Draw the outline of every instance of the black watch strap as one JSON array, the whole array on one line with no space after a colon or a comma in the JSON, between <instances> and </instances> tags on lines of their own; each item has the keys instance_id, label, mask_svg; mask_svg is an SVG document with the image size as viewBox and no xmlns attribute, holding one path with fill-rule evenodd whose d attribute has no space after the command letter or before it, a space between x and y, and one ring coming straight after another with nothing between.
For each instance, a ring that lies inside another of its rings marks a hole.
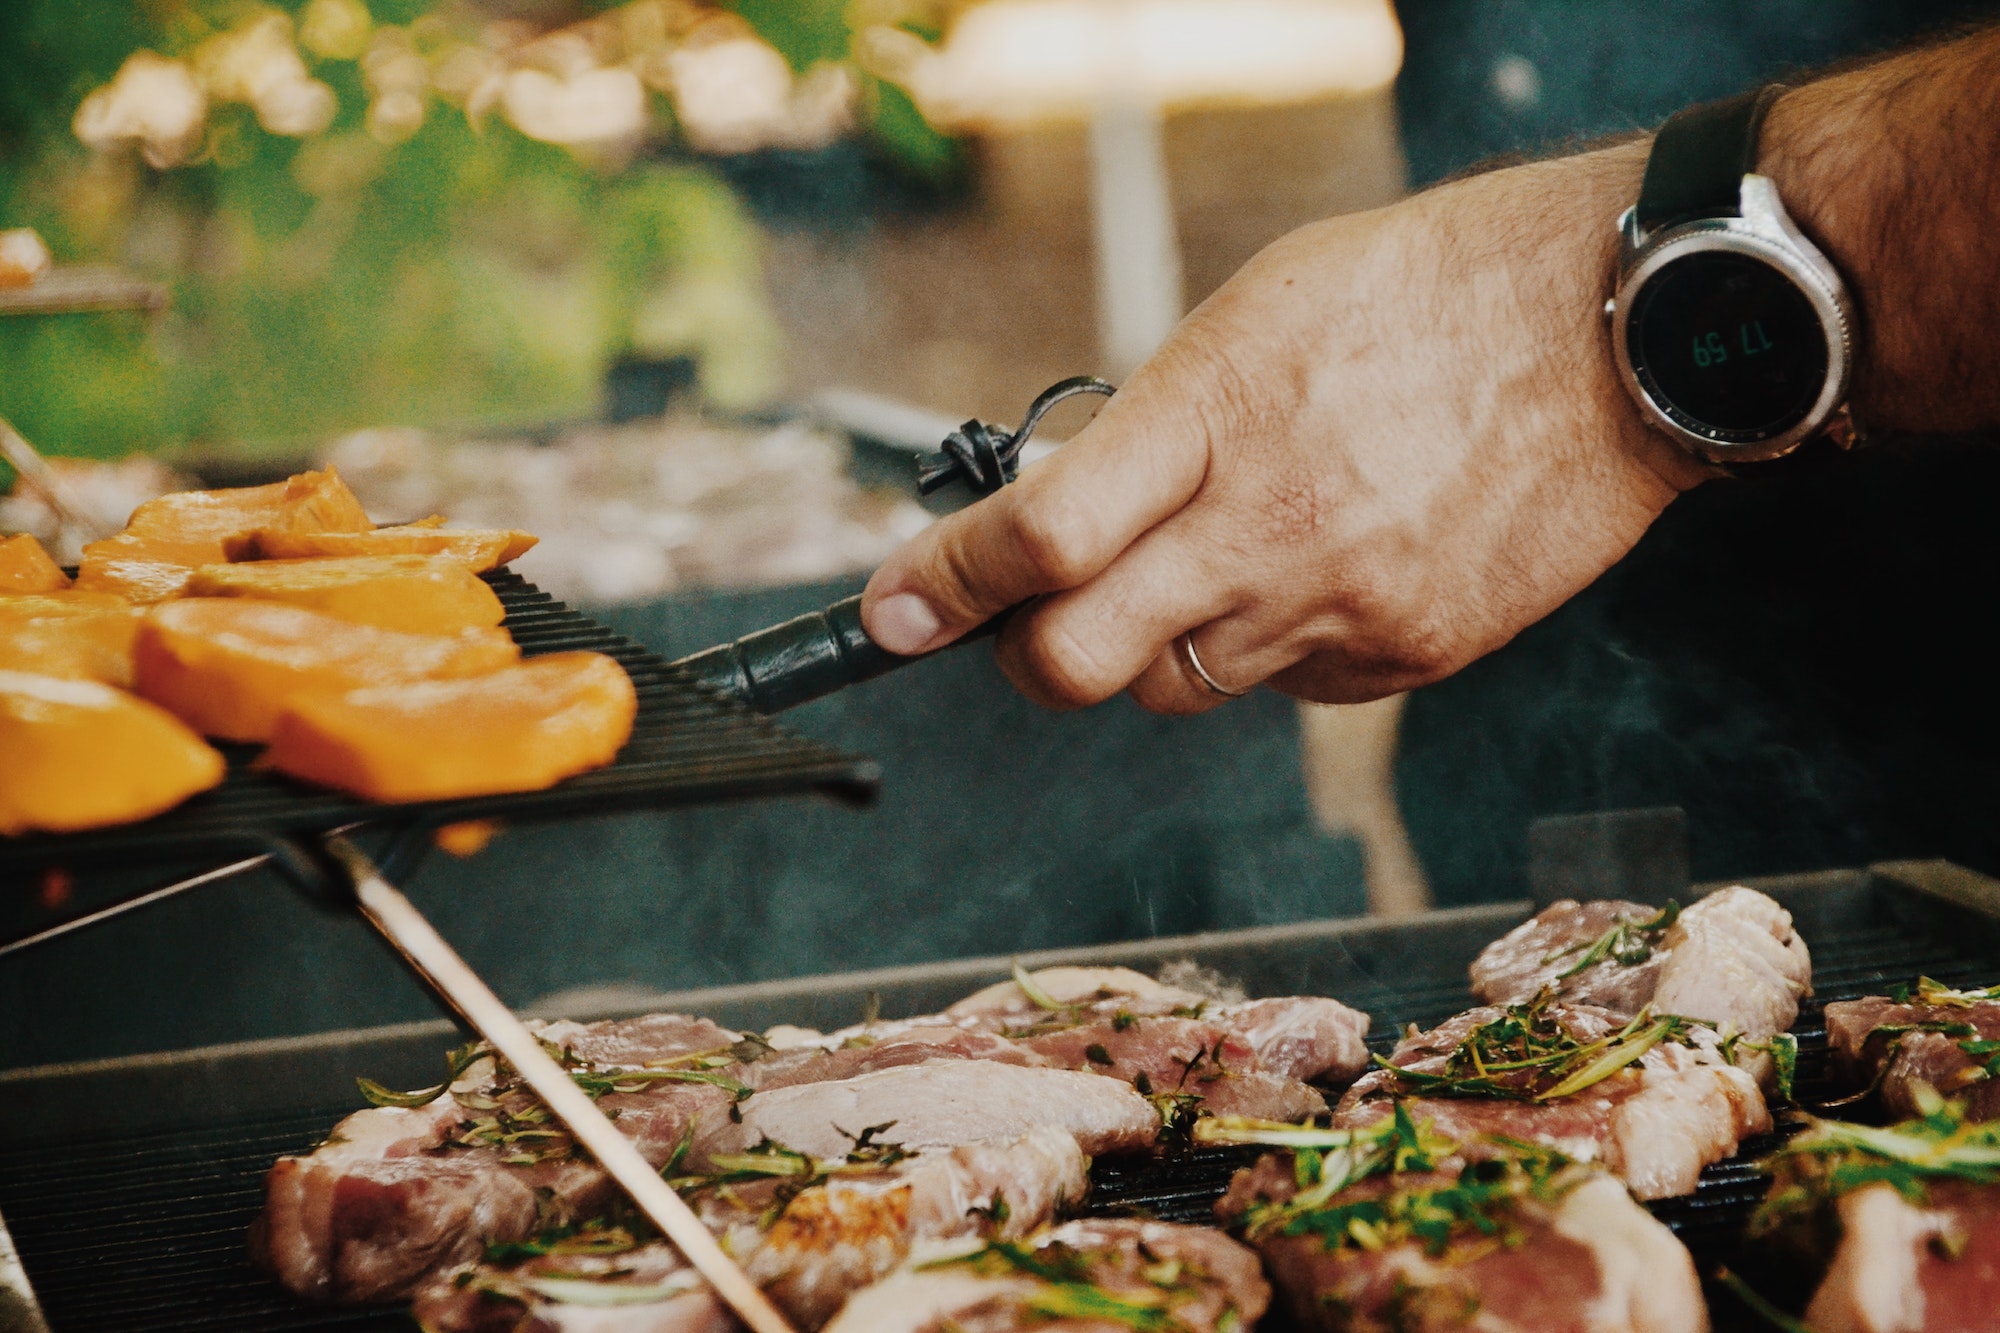
<instances>
[{"instance_id":1,"label":"black watch strap","mask_svg":"<svg viewBox=\"0 0 2000 1333\"><path fill-rule=\"evenodd\" d=\"M1755 171L1762 122L1771 104L1788 89L1776 83L1740 96L1683 110L1668 120L1656 134L1637 205L1637 225L1646 233L1695 218L1736 213L1742 177Z\"/></svg>"}]
</instances>

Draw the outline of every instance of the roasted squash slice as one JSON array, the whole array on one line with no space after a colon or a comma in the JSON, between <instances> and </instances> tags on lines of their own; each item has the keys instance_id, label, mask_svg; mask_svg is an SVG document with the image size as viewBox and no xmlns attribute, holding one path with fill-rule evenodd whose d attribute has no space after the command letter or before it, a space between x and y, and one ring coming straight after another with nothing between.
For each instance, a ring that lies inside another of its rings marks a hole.
<instances>
[{"instance_id":1,"label":"roasted squash slice","mask_svg":"<svg viewBox=\"0 0 2000 1333\"><path fill-rule=\"evenodd\" d=\"M24 533L0 539L0 593L41 593L69 588L70 579L47 553L36 538L29 534Z\"/></svg>"},{"instance_id":2,"label":"roasted squash slice","mask_svg":"<svg viewBox=\"0 0 2000 1333\"><path fill-rule=\"evenodd\" d=\"M155 815L220 782L226 772L223 757L165 709L100 683L13 672L0 672L0 834L13 835L31 831L68 832L125 823Z\"/></svg>"},{"instance_id":3,"label":"roasted squash slice","mask_svg":"<svg viewBox=\"0 0 2000 1333\"><path fill-rule=\"evenodd\" d=\"M463 561L477 573L504 566L537 544L538 538L522 531L489 529L444 529L428 521L416 524L379 528L363 533L334 532L312 533L260 530L224 543L231 561L406 554L445 556Z\"/></svg>"},{"instance_id":4,"label":"roasted squash slice","mask_svg":"<svg viewBox=\"0 0 2000 1333\"><path fill-rule=\"evenodd\" d=\"M123 533L85 546L76 586L123 595L137 603L150 603L181 595L195 568L226 561L225 541L256 530L365 532L373 526L357 500L333 470L299 474L286 481L258 487L174 493L146 502L134 511Z\"/></svg>"},{"instance_id":5,"label":"roasted squash slice","mask_svg":"<svg viewBox=\"0 0 2000 1333\"><path fill-rule=\"evenodd\" d=\"M472 628L493 628L502 622L505 612L494 591L461 561L446 557L409 555L266 561L205 566L187 583L185 594L194 597L245 597L299 606L356 623L421 634L449 634Z\"/></svg>"},{"instance_id":6,"label":"roasted squash slice","mask_svg":"<svg viewBox=\"0 0 2000 1333\"><path fill-rule=\"evenodd\" d=\"M137 690L209 736L242 741L267 741L283 707L307 695L342 694L364 686L484 674L517 663L520 652L504 629L470 629L454 635L418 635L359 624L295 606L240 598L188 598L151 609L139 631L135 653Z\"/></svg>"},{"instance_id":7,"label":"roasted squash slice","mask_svg":"<svg viewBox=\"0 0 2000 1333\"><path fill-rule=\"evenodd\" d=\"M391 802L438 800L542 789L574 774L609 763L629 737L636 711L636 693L624 670L610 658L594 653L559 653L536 658L485 676L360 689L341 696L317 696L297 701L280 716L263 762L285 773L372 800Z\"/></svg>"},{"instance_id":8,"label":"roasted squash slice","mask_svg":"<svg viewBox=\"0 0 2000 1333\"><path fill-rule=\"evenodd\" d=\"M141 613L123 598L101 593L65 590L46 593L0 595L0 669L73 679L87 679L129 688L133 678L133 645Z\"/></svg>"}]
</instances>

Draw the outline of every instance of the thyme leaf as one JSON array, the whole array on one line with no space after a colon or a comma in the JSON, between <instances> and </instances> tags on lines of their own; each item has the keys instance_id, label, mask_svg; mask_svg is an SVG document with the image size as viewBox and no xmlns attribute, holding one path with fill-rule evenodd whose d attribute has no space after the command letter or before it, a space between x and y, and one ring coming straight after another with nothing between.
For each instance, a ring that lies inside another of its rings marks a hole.
<instances>
[{"instance_id":1,"label":"thyme leaf","mask_svg":"<svg viewBox=\"0 0 2000 1333\"><path fill-rule=\"evenodd\" d=\"M1387 1172L1430 1171L1458 1150L1456 1142L1434 1132L1430 1121L1416 1122L1399 1101L1389 1116L1360 1129L1334 1129L1233 1117L1211 1117L1194 1126L1194 1141L1204 1144L1259 1144L1293 1148L1296 1194L1281 1204L1254 1205L1245 1215L1245 1227L1255 1235L1288 1218L1317 1210L1341 1190L1371 1176Z\"/></svg>"}]
</instances>

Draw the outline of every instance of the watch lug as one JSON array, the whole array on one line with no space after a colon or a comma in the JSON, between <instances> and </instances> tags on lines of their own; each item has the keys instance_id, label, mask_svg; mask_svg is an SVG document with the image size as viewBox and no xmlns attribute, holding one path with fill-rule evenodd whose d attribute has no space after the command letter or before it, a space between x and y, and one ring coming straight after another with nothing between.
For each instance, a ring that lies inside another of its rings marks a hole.
<instances>
[{"instance_id":1,"label":"watch lug","mask_svg":"<svg viewBox=\"0 0 2000 1333\"><path fill-rule=\"evenodd\" d=\"M1842 289L1840 278L1830 261L1797 226L1784 207L1775 182L1767 176L1751 173L1743 177L1740 189L1739 206L1742 219L1755 230L1785 243L1801 256L1831 289Z\"/></svg>"},{"instance_id":2,"label":"watch lug","mask_svg":"<svg viewBox=\"0 0 2000 1333\"><path fill-rule=\"evenodd\" d=\"M1621 253L1620 260L1621 270L1631 267L1644 243L1645 238L1639 226L1636 206L1626 208L1619 218L1617 226L1621 241Z\"/></svg>"}]
</instances>

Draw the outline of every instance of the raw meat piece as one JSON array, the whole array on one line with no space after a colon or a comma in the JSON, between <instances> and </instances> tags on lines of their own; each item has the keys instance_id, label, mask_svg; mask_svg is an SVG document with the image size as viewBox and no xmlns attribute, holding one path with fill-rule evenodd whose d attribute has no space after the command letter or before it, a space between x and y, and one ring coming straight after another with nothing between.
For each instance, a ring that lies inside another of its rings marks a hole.
<instances>
[{"instance_id":1,"label":"raw meat piece","mask_svg":"<svg viewBox=\"0 0 2000 1333\"><path fill-rule=\"evenodd\" d=\"M1484 949L1470 970L1475 993L1491 1004L1511 1004L1529 1001L1545 987L1567 1002L1599 1006L1629 1018L1644 1009L1714 1022L1760 1042L1788 1029L1796 1018L1799 998L1812 992L1810 957L1787 912L1765 894L1733 886L1710 894L1676 915L1622 900L1559 901Z\"/></svg>"},{"instance_id":2,"label":"raw meat piece","mask_svg":"<svg viewBox=\"0 0 2000 1333\"><path fill-rule=\"evenodd\" d=\"M879 1137L911 1149L1012 1141L1038 1127L1051 1126L1070 1132L1089 1156L1148 1148L1159 1138L1160 1118L1152 1103L1116 1079L1064 1070L1020 1067L983 1060L957 1060L889 1068L833 1082L783 1087L757 1093L739 1106L740 1119L704 1122L688 1158L700 1169L717 1154L741 1154L766 1138L817 1158L835 1158L849 1150L857 1134L871 1126L887 1126Z\"/></svg>"},{"instance_id":3,"label":"raw meat piece","mask_svg":"<svg viewBox=\"0 0 2000 1333\"><path fill-rule=\"evenodd\" d=\"M1770 1112L1753 1076L1725 1060L1713 1030L1672 1020L1624 1020L1605 1009L1545 1002L1471 1010L1434 1029L1406 1037L1390 1058L1400 1070L1377 1070L1355 1083L1336 1108L1335 1126L1362 1127L1381 1120L1399 1095L1413 1117L1470 1146L1495 1135L1551 1147L1580 1162L1598 1162L1620 1175L1641 1199L1668 1197L1693 1191L1702 1166L1734 1155L1742 1139L1771 1129ZM1486 1062L1538 1057L1545 1063L1495 1077L1465 1076L1475 1048ZM1606 1076L1558 1096L1563 1084L1621 1050L1632 1059Z\"/></svg>"},{"instance_id":4,"label":"raw meat piece","mask_svg":"<svg viewBox=\"0 0 2000 1333\"><path fill-rule=\"evenodd\" d=\"M2000 999L1985 991L1955 991L1924 978L1907 1002L1879 996L1827 1004L1824 1017L1835 1077L1857 1092L1873 1089L1886 1113L1898 1119L1919 1114L1919 1088L1928 1087L1962 1103L1969 1121L2000 1119L2000 1086L1991 1069L2000 1039Z\"/></svg>"},{"instance_id":5,"label":"raw meat piece","mask_svg":"<svg viewBox=\"0 0 2000 1333\"><path fill-rule=\"evenodd\" d=\"M803 1329L819 1328L854 1291L895 1269L916 1245L961 1238L1014 1240L1049 1222L1063 1201L1079 1199L1088 1188L1088 1162L1068 1134L1041 1128L1012 1144L967 1146L898 1158L872 1146L861 1155L877 1161L817 1163L773 1148L747 1158L710 1182L686 1177L675 1181L748 1274ZM635 1242L629 1234L597 1228L548 1242L560 1255L539 1255L517 1263L485 1262L438 1276L419 1294L414 1313L433 1333L510 1333L517 1327L602 1333L649 1333L654 1329L706 1328L707 1309L679 1287L707 1289L681 1272L676 1252L662 1241ZM562 1262L581 1251L599 1252L600 1260L589 1265ZM551 1275L582 1277L582 1282L550 1281ZM795 1165L802 1174L760 1175L759 1171L789 1172Z\"/></svg>"},{"instance_id":6,"label":"raw meat piece","mask_svg":"<svg viewBox=\"0 0 2000 1333\"><path fill-rule=\"evenodd\" d=\"M1303 1205L1292 1203L1318 1166L1302 1171L1290 1154L1273 1154L1237 1174L1217 1213L1246 1231L1303 1328L1358 1333L1458 1333L1703 1333L1708 1321L1690 1254L1666 1227L1636 1205L1618 1179L1595 1169L1503 1152L1455 1172L1424 1170L1378 1175Z\"/></svg>"},{"instance_id":7,"label":"raw meat piece","mask_svg":"<svg viewBox=\"0 0 2000 1333\"><path fill-rule=\"evenodd\" d=\"M656 1242L601 1251L556 1250L505 1268L485 1265L458 1270L428 1284L416 1299L411 1313L427 1333L740 1333L741 1326L705 1282L670 1245Z\"/></svg>"},{"instance_id":8,"label":"raw meat piece","mask_svg":"<svg viewBox=\"0 0 2000 1333\"><path fill-rule=\"evenodd\" d=\"M1804 1316L1816 1333L1973 1333L1994 1328L2000 1294L2000 1124L1968 1121L1962 1107L1925 1090L1919 1117L1879 1128L1823 1120L1809 1125L1764 1163L1772 1175L1771 1190L1750 1223L1752 1236L1776 1238L1790 1250L1827 1259L1827 1268Z\"/></svg>"},{"instance_id":9,"label":"raw meat piece","mask_svg":"<svg viewBox=\"0 0 2000 1333\"><path fill-rule=\"evenodd\" d=\"M923 1255L892 1277L853 1296L825 1333L1053 1333L1156 1328L1183 1333L1225 1333L1252 1328L1268 1307L1270 1293L1253 1254L1214 1229L1139 1220L1095 1219L1068 1223L1017 1245L990 1244Z\"/></svg>"},{"instance_id":10,"label":"raw meat piece","mask_svg":"<svg viewBox=\"0 0 2000 1333\"><path fill-rule=\"evenodd\" d=\"M521 1240L550 1225L583 1221L602 1213L615 1192L596 1164L569 1155L569 1140L523 1087L496 1078L490 1057L464 1070L448 1091L417 1107L378 1106L346 1117L322 1145L306 1156L280 1158L267 1176L265 1208L253 1231L253 1252L292 1291L315 1300L354 1302L396 1299L436 1269L476 1259L488 1243ZM540 1031L582 1072L604 1078L628 1077L598 1099L648 1160L664 1167L681 1149L698 1118L725 1119L734 1100L728 1052L739 1036L703 1019L659 1015L623 1023L546 1025ZM600 1067L588 1063L592 1050L607 1057Z\"/></svg>"}]
</instances>

